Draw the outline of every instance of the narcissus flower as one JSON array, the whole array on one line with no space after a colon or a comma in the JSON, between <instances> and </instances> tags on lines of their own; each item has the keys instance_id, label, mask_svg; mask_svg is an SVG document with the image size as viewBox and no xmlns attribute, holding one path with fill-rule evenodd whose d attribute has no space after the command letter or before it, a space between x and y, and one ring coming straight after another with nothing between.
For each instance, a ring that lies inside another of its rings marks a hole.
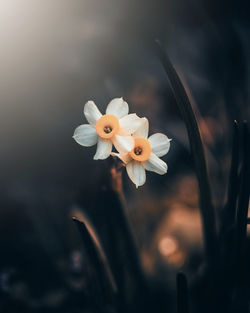
<instances>
[{"instance_id":1,"label":"narcissus flower","mask_svg":"<svg viewBox=\"0 0 250 313\"><path fill-rule=\"evenodd\" d=\"M88 147L97 144L97 149L94 158L95 160L108 158L112 150L112 145L114 145L117 150L122 153L128 153L134 148L134 140L131 135L135 132L142 122L142 120L135 114L128 114L129 110L128 104L121 98L115 98L108 104L105 115L102 115L93 101L88 101L84 107L84 114L89 124L85 124L78 126L75 130L73 137L78 144Z\"/></svg>"},{"instance_id":2,"label":"narcissus flower","mask_svg":"<svg viewBox=\"0 0 250 313\"><path fill-rule=\"evenodd\" d=\"M149 127L147 118L142 118L143 122L141 126L135 131L133 135L134 141L134 146L132 151L128 152L112 153L112 155L118 157L125 163L127 172L129 177L136 186L136 187L141 186L145 183L146 179L146 175L145 170L152 171L158 174L162 175L166 173L168 168L166 163L159 158L163 156L169 152L171 138L170 140L166 135L160 133L156 133L148 138L148 131Z\"/></svg>"}]
</instances>

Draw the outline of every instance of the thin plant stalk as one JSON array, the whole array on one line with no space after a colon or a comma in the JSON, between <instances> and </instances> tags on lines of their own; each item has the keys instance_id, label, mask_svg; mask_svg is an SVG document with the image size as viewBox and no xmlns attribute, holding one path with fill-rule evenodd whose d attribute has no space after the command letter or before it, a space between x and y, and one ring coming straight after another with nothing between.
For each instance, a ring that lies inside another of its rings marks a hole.
<instances>
[{"instance_id":1,"label":"thin plant stalk","mask_svg":"<svg viewBox=\"0 0 250 313\"><path fill-rule=\"evenodd\" d=\"M177 313L189 313L189 309L188 292L188 285L186 276L182 273L178 273L176 278L177 284Z\"/></svg>"},{"instance_id":2,"label":"thin plant stalk","mask_svg":"<svg viewBox=\"0 0 250 313\"><path fill-rule=\"evenodd\" d=\"M122 190L122 169L120 160L118 163L113 159L107 161L107 167L100 185L99 195L95 205L98 210L98 219L102 218L102 223L101 228L103 241L102 241L105 252L116 282L118 290L118 300L121 305L120 312L131 311L131 312L137 308L143 306L148 299L145 295L147 292L147 286L146 281L138 253L134 237L129 224L126 213L124 196ZM104 207L106 211L102 211Z\"/></svg>"},{"instance_id":3,"label":"thin plant stalk","mask_svg":"<svg viewBox=\"0 0 250 313\"><path fill-rule=\"evenodd\" d=\"M229 180L227 195L227 199L228 198L226 207L228 218L226 219L230 226L234 223L235 218L236 214L236 209L238 190L238 180L239 158L239 131L238 122L234 120L234 132L233 141L232 156L230 173Z\"/></svg>"}]
</instances>

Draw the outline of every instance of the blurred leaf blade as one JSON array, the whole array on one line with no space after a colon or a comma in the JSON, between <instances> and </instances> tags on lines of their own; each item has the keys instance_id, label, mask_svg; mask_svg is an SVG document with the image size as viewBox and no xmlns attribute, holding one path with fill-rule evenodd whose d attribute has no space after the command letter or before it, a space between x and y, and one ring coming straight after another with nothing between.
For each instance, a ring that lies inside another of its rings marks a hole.
<instances>
[{"instance_id":1,"label":"blurred leaf blade","mask_svg":"<svg viewBox=\"0 0 250 313\"><path fill-rule=\"evenodd\" d=\"M112 301L114 300L116 291L116 287L108 269L101 256L100 248L98 246L87 226L87 221L81 221L75 217L72 217L73 220L77 227L80 234L82 238L83 244L92 267L94 268L96 276L98 280L98 284L100 284L99 289L94 286L92 292L92 296L96 302L100 306L105 305L109 306Z\"/></svg>"},{"instance_id":2,"label":"blurred leaf blade","mask_svg":"<svg viewBox=\"0 0 250 313\"><path fill-rule=\"evenodd\" d=\"M205 248L207 256L208 262L215 264L218 253L218 246L215 214L213 204L212 206L211 191L208 176L204 151L198 126L192 107L184 87L165 50L161 43L158 40L156 41L158 54L168 77L176 102L186 126L191 150L193 156L199 187L199 197L202 222L203 223Z\"/></svg>"}]
</instances>

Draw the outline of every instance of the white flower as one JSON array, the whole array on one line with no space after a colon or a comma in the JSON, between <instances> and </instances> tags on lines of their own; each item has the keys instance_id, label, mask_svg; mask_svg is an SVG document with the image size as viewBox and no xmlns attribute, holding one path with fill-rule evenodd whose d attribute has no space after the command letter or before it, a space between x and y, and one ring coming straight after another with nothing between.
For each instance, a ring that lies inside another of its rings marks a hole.
<instances>
[{"instance_id":1,"label":"white flower","mask_svg":"<svg viewBox=\"0 0 250 313\"><path fill-rule=\"evenodd\" d=\"M134 141L131 136L141 124L141 119L135 114L128 114L129 110L128 105L122 98L115 98L108 104L105 115L102 115L93 101L88 101L84 107L84 114L89 124L85 124L78 126L75 130L73 137L77 143L83 146L92 146L97 144L97 149L94 158L95 160L108 158L111 153L113 143L118 152L125 153L130 152L134 146Z\"/></svg>"},{"instance_id":2,"label":"white flower","mask_svg":"<svg viewBox=\"0 0 250 313\"><path fill-rule=\"evenodd\" d=\"M156 133L148 138L148 121L146 118L142 118L143 122L141 126L134 132L133 137L135 141L134 147L132 151L126 153L122 152L118 153L112 153L112 155L120 158L126 165L126 169L129 177L136 186L136 187L141 186L145 183L146 179L146 175L145 170L152 171L158 174L162 175L166 173L168 168L166 163L159 158L163 156L169 152L171 138L170 140L166 135L160 133Z\"/></svg>"}]
</instances>

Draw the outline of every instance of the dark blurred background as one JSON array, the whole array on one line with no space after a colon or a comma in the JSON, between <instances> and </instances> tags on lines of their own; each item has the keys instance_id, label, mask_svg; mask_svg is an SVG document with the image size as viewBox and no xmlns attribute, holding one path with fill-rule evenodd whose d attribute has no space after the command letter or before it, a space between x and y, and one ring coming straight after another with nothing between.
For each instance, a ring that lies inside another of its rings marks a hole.
<instances>
[{"instance_id":1,"label":"dark blurred background","mask_svg":"<svg viewBox=\"0 0 250 313\"><path fill-rule=\"evenodd\" d=\"M107 161L93 161L95 148L84 148L76 144L72 138L74 128L85 122L83 107L86 101L92 98L103 113L110 99L122 96L129 103L130 111L150 119L150 133L163 132L173 139L170 151L164 158L170 169L164 177L148 172L146 184L137 190L124 174L124 189L127 205L127 214L136 242L144 270L153 285L170 295L175 292L175 275L178 270L183 270L191 277L198 271L203 259L203 249L197 187L186 131L165 74L157 55L154 44L156 37L162 41L190 96L196 114L205 147L217 215L224 203L227 184L232 138L232 123L235 118L240 121L249 119L250 27L249 1L173 0L143 1L57 0L53 1L23 0L0 0L0 169L0 252L0 283L1 307L3 312L85 312L89 306L88 299L83 297L85 287L84 258L78 233L70 217L86 211L94 226L101 223L95 208L96 198L107 169ZM160 300L171 307L171 302L165 303L164 296Z\"/></svg>"}]
</instances>

